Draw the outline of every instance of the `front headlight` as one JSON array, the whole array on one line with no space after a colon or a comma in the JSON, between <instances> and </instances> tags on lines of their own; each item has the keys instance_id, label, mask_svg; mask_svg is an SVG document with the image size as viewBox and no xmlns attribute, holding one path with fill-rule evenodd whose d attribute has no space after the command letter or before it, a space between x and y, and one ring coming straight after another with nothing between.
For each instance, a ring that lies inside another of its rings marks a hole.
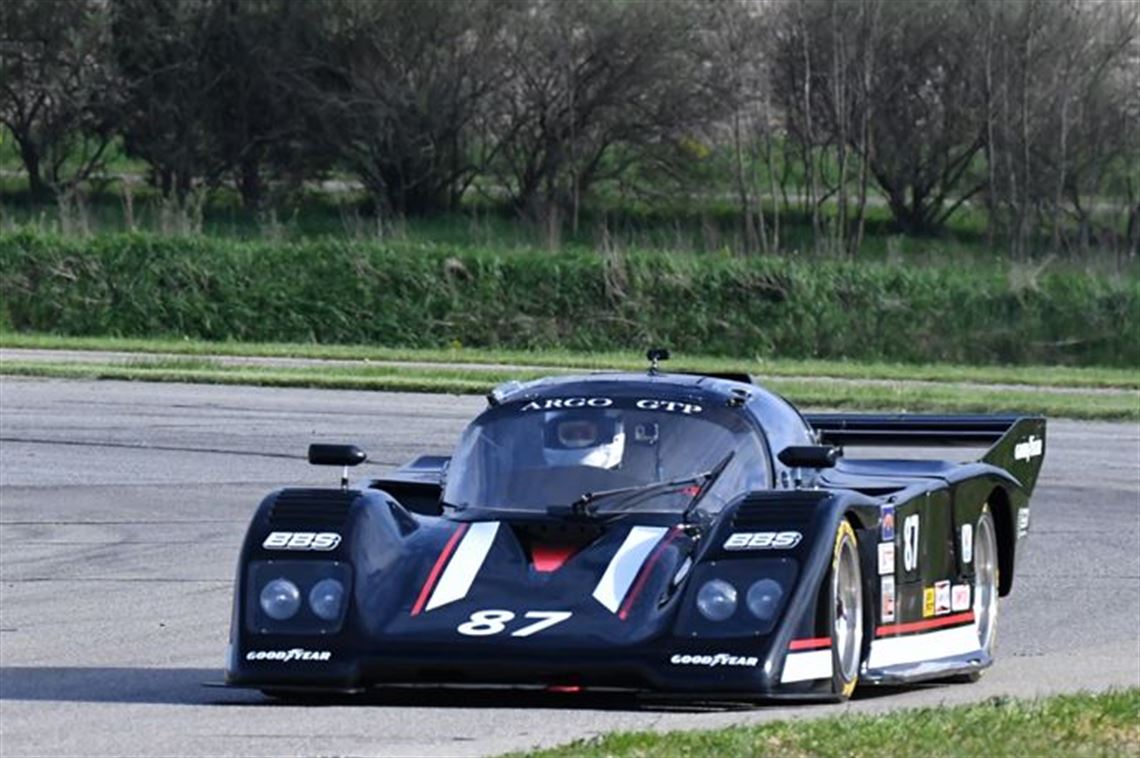
<instances>
[{"instance_id":1,"label":"front headlight","mask_svg":"<svg viewBox=\"0 0 1140 758\"><path fill-rule=\"evenodd\" d=\"M328 578L320 581L314 585L309 594L309 605L315 615L327 621L333 621L340 617L344 595L344 585L336 579Z\"/></svg>"},{"instance_id":2,"label":"front headlight","mask_svg":"<svg viewBox=\"0 0 1140 758\"><path fill-rule=\"evenodd\" d=\"M263 611L271 618L278 621L282 621L293 617L299 610L301 603L300 592L296 584L284 578L278 578L267 583L260 593L260 604Z\"/></svg>"},{"instance_id":3,"label":"front headlight","mask_svg":"<svg viewBox=\"0 0 1140 758\"><path fill-rule=\"evenodd\" d=\"M733 585L723 580L713 578L702 586L697 595L696 604L700 613L710 621L723 621L731 617L736 610L737 600L737 591Z\"/></svg>"},{"instance_id":4,"label":"front headlight","mask_svg":"<svg viewBox=\"0 0 1140 758\"><path fill-rule=\"evenodd\" d=\"M746 594L746 604L750 612L759 619L765 621L773 619L779 609L783 591L779 583L769 578L763 578L753 583Z\"/></svg>"},{"instance_id":5,"label":"front headlight","mask_svg":"<svg viewBox=\"0 0 1140 758\"><path fill-rule=\"evenodd\" d=\"M299 560L252 561L247 567L244 615L243 624L249 632L263 634L334 634L340 631L346 618L352 595L352 570L348 563L337 561Z\"/></svg>"}]
</instances>

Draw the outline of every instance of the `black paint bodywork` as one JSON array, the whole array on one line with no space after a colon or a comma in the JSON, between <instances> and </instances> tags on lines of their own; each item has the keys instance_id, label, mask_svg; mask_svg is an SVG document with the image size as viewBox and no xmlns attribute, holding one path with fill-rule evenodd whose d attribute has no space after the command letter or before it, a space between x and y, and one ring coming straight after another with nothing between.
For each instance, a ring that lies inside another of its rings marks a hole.
<instances>
[{"instance_id":1,"label":"black paint bodywork","mask_svg":"<svg viewBox=\"0 0 1140 758\"><path fill-rule=\"evenodd\" d=\"M987 502L993 514L999 543L1001 594L1009 593L1028 520L1029 501L1044 453L1044 418L1021 418L824 414L803 416L783 399L755 385L719 378L669 374L609 374L541 380L507 389L494 402L639 391L679 401L731 407L746 415L767 444L770 490L744 493L720 512L683 523L678 514L632 512L595 521L515 511L457 511L441 508L441 476L448 458L424 456L383 479L358 482L352 489L281 489L265 497L252 519L238 562L226 683L278 692L318 690L355 691L376 685L414 683L608 687L751 697L828 698L836 694L830 678L790 682L780 680L792 644L829 637L827 578L836 534L842 520L852 524L859 542L867 618L861 681L895 683L976 671L991 664L987 656L944 659L913 666L869 668L866 660L877 629L880 585L876 562L885 505L893 508L897 524L917 512L923 524L917 569L897 572L897 623L923 619L923 589L938 581L972 582L972 567L962 560L961 525L975 523ZM301 613L298 627L267 623L257 604L257 584L272 573L301 571L304 581L335 575L345 582L350 600L343 618L332 625ZM465 524L497 522L500 526L466 597L429 612L412 613L427 580ZM833 469L790 469L775 455L788 446L831 445L967 445L987 448L978 462L839 459ZM694 594L712 576L743 585L761 574L781 577L788 584L778 616L765 625L740 610L723 623L712 623L695 611ZM643 585L623 618L590 596L616 550L633 528L666 529L653 563L638 576ZM532 636L462 636L455 629L483 609L566 611L572 614L566 621ZM334 550L284 552L263 547L266 536L276 532L333 532L343 537ZM724 543L736 532L796 531L803 539L787 550L727 550ZM538 572L531 563L530 546L541 541L571 541L582 547L555 572ZM679 656L755 658L755 665L677 665ZM1028 461L1015 459L1015 446L1030 437L1041 441L1041 454ZM262 651L327 652L316 659L257 659Z\"/></svg>"}]
</instances>

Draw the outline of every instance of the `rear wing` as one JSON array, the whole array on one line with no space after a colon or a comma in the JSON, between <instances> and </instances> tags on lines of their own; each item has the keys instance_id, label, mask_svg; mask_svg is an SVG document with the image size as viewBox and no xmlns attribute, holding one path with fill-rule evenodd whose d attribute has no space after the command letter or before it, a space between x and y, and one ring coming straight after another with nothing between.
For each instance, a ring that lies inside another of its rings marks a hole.
<instances>
[{"instance_id":1,"label":"rear wing","mask_svg":"<svg viewBox=\"0 0 1140 758\"><path fill-rule=\"evenodd\" d=\"M940 446L986 447L987 451L979 460L1006 470L1022 484L1028 494L1033 490L1044 458L1046 422L1044 417L890 414L892 415L821 413L805 415L805 419L817 433L820 443L836 445L921 447Z\"/></svg>"}]
</instances>

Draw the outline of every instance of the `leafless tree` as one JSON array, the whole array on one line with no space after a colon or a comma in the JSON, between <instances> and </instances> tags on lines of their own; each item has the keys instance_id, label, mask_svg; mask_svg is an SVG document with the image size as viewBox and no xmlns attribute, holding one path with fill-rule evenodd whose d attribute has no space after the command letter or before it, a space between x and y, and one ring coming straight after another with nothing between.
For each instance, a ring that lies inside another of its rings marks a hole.
<instances>
[{"instance_id":1,"label":"leafless tree","mask_svg":"<svg viewBox=\"0 0 1140 758\"><path fill-rule=\"evenodd\" d=\"M46 0L5 0L0 6L0 123L7 127L17 145L27 174L30 192L35 196L68 191L99 168L113 135L111 115L116 98L113 75L108 64L109 41L106 5L93 0L56 3Z\"/></svg>"}]
</instances>

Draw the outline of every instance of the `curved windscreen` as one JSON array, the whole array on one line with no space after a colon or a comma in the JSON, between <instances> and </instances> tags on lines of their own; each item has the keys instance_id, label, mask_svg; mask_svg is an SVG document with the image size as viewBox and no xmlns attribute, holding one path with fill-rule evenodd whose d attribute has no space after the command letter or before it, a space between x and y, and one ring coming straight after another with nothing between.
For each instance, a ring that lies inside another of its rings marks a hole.
<instances>
[{"instance_id":1,"label":"curved windscreen","mask_svg":"<svg viewBox=\"0 0 1140 758\"><path fill-rule=\"evenodd\" d=\"M443 500L451 506L515 510L541 510L575 503L591 492L591 509L600 512L621 510L682 511L690 505L703 485L699 508L715 510L740 493L768 487L768 468L761 438L739 409L702 407L692 403L641 396L637 397L550 398L509 404L484 412L464 432L448 468ZM653 487L661 482L677 482L673 486ZM615 489L621 492L598 496Z\"/></svg>"}]
</instances>

